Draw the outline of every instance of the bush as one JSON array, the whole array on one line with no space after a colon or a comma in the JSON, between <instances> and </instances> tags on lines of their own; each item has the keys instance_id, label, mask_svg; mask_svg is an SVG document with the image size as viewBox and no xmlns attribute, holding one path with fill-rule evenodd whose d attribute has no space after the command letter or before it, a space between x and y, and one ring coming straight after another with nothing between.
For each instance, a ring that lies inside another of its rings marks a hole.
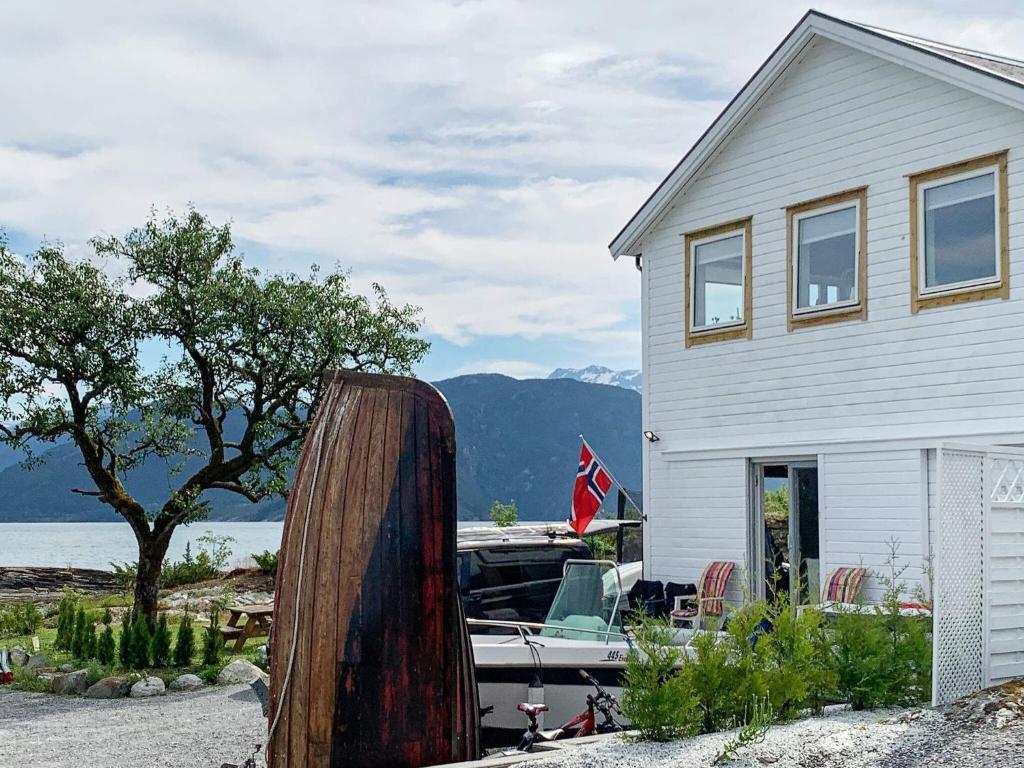
<instances>
[{"instance_id":1,"label":"bush","mask_svg":"<svg viewBox=\"0 0 1024 768\"><path fill-rule=\"evenodd\" d=\"M150 656L154 667L166 667L170 665L171 651L171 635L168 626L167 619L165 614L161 614L158 620L156 629L151 641L150 648Z\"/></svg>"},{"instance_id":2,"label":"bush","mask_svg":"<svg viewBox=\"0 0 1024 768\"><path fill-rule=\"evenodd\" d=\"M142 670L150 666L150 652L151 638L148 624L141 611L136 611L134 620L127 630L127 640L128 646L126 666L132 669Z\"/></svg>"},{"instance_id":3,"label":"bush","mask_svg":"<svg viewBox=\"0 0 1024 768\"><path fill-rule=\"evenodd\" d=\"M24 603L22 604L15 604L5 608L0 608L0 637L15 637L32 635L36 633L42 621L42 616L34 603Z\"/></svg>"},{"instance_id":4,"label":"bush","mask_svg":"<svg viewBox=\"0 0 1024 768\"><path fill-rule=\"evenodd\" d=\"M622 703L623 711L644 740L665 741L696 734L699 724L697 701L684 676L680 674L677 668L683 654L683 648L671 645L673 631L669 622L649 617L645 614L635 614L639 622L635 631L634 646L626 659L624 692Z\"/></svg>"},{"instance_id":5,"label":"bush","mask_svg":"<svg viewBox=\"0 0 1024 768\"><path fill-rule=\"evenodd\" d=\"M109 666L114 663L116 656L116 650L113 629L110 623L105 623L104 628L97 640L96 657L99 662L105 666Z\"/></svg>"},{"instance_id":6,"label":"bush","mask_svg":"<svg viewBox=\"0 0 1024 768\"><path fill-rule=\"evenodd\" d=\"M87 659L95 659L97 656L97 637L95 624L89 622L86 626L84 640L82 647L82 658Z\"/></svg>"},{"instance_id":7,"label":"bush","mask_svg":"<svg viewBox=\"0 0 1024 768\"><path fill-rule=\"evenodd\" d=\"M219 664L221 656L222 644L222 639L219 630L219 610L214 605L209 612L209 624L204 630L202 655L204 666L215 666Z\"/></svg>"},{"instance_id":8,"label":"bush","mask_svg":"<svg viewBox=\"0 0 1024 768\"><path fill-rule=\"evenodd\" d=\"M53 645L56 650L70 651L74 635L76 617L79 600L77 594L66 589L59 601L57 631Z\"/></svg>"},{"instance_id":9,"label":"bush","mask_svg":"<svg viewBox=\"0 0 1024 768\"><path fill-rule=\"evenodd\" d=\"M227 567L231 553L230 544L235 541L233 537L216 535L208 531L196 539L199 546L198 554L193 555L190 541L186 543L185 552L181 561L164 561L161 573L161 587L169 589L184 585L193 584L218 578ZM124 592L130 593L134 587L137 570L137 563L118 563L110 562L116 580Z\"/></svg>"},{"instance_id":10,"label":"bush","mask_svg":"<svg viewBox=\"0 0 1024 768\"><path fill-rule=\"evenodd\" d=\"M276 576L278 564L279 552L270 552L268 549L261 554L253 553L250 555L255 562L261 573L270 576Z\"/></svg>"},{"instance_id":11,"label":"bush","mask_svg":"<svg viewBox=\"0 0 1024 768\"><path fill-rule=\"evenodd\" d=\"M85 658L87 626L86 618L84 609L79 607L76 612L73 626L70 652L73 657L78 658Z\"/></svg>"},{"instance_id":12,"label":"bush","mask_svg":"<svg viewBox=\"0 0 1024 768\"><path fill-rule=\"evenodd\" d=\"M490 510L490 518L496 527L511 527L516 525L518 521L518 511L515 503L504 504L497 500L492 503Z\"/></svg>"},{"instance_id":13,"label":"bush","mask_svg":"<svg viewBox=\"0 0 1024 768\"><path fill-rule=\"evenodd\" d=\"M194 653L194 635L191 617L187 612L179 624L177 630L176 641L174 649L174 662L177 667L185 667L191 664Z\"/></svg>"}]
</instances>

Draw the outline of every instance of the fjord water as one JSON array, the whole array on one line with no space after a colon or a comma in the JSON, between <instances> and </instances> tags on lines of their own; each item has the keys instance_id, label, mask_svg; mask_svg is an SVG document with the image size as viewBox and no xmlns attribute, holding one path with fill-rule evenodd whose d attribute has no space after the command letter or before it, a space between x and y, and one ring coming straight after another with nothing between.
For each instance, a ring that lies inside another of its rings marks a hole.
<instances>
[{"instance_id":1,"label":"fjord water","mask_svg":"<svg viewBox=\"0 0 1024 768\"><path fill-rule=\"evenodd\" d=\"M78 567L110 570L110 562L133 562L138 558L135 540L128 523L0 523L0 566ZM179 560L185 552L186 543L191 542L193 554L198 548L197 539L205 533L232 537L229 566L243 566L251 554L278 550L284 522L271 522L202 522L178 528L172 539L168 555L171 561ZM489 525L481 521L461 521L459 527Z\"/></svg>"}]
</instances>

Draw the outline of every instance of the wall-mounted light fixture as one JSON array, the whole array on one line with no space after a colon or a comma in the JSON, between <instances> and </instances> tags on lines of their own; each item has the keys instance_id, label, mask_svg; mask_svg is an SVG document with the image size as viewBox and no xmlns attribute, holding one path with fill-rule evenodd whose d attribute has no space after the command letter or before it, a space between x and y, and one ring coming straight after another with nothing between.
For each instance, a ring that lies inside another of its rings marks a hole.
<instances>
[{"instance_id":1,"label":"wall-mounted light fixture","mask_svg":"<svg viewBox=\"0 0 1024 768\"><path fill-rule=\"evenodd\" d=\"M660 440L660 437L650 430L643 431L643 436L650 442L654 443Z\"/></svg>"}]
</instances>

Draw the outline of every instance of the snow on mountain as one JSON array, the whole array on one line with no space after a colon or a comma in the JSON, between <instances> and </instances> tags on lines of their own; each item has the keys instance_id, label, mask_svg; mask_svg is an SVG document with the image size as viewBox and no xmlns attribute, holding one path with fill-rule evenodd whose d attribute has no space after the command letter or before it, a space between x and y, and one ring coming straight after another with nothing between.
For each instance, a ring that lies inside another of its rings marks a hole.
<instances>
[{"instance_id":1,"label":"snow on mountain","mask_svg":"<svg viewBox=\"0 0 1024 768\"><path fill-rule=\"evenodd\" d=\"M582 382L603 384L616 386L640 392L642 387L641 372L637 370L630 370L614 371L604 366L592 365L581 369L559 368L550 373L547 379L574 379Z\"/></svg>"}]
</instances>

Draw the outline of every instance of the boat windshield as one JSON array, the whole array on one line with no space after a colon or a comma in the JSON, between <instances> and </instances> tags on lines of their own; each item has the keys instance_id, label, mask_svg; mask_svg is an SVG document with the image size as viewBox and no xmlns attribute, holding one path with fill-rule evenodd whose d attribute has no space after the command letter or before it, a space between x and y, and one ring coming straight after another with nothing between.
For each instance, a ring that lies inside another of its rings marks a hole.
<instances>
[{"instance_id":1,"label":"boat windshield","mask_svg":"<svg viewBox=\"0 0 1024 768\"><path fill-rule=\"evenodd\" d=\"M610 561L566 561L563 578L547 616L541 635L574 639L594 640L604 642L611 637L608 633L621 632L621 581L615 564Z\"/></svg>"}]
</instances>

